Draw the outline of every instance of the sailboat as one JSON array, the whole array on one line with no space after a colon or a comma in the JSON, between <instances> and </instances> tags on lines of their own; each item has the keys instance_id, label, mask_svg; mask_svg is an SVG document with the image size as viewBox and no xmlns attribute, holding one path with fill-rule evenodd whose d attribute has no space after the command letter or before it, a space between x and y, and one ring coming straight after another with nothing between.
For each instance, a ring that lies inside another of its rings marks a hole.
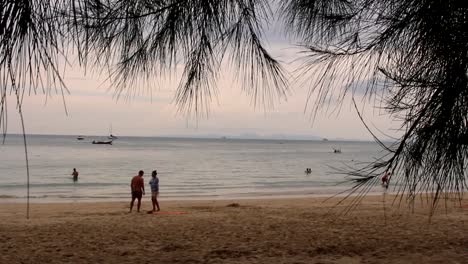
<instances>
[{"instance_id":1,"label":"sailboat","mask_svg":"<svg viewBox=\"0 0 468 264\"><path fill-rule=\"evenodd\" d=\"M108 139L112 140L117 139L119 138L115 136L112 134L112 123L110 126L110 136L109 134Z\"/></svg>"},{"instance_id":2,"label":"sailboat","mask_svg":"<svg viewBox=\"0 0 468 264\"><path fill-rule=\"evenodd\" d=\"M341 150L341 148L333 148L334 151L333 152L338 154L341 153L342 153Z\"/></svg>"},{"instance_id":3,"label":"sailboat","mask_svg":"<svg viewBox=\"0 0 468 264\"><path fill-rule=\"evenodd\" d=\"M118 137L117 137L112 134L111 133L108 137L108 139L115 140L113 139L118 139Z\"/></svg>"}]
</instances>

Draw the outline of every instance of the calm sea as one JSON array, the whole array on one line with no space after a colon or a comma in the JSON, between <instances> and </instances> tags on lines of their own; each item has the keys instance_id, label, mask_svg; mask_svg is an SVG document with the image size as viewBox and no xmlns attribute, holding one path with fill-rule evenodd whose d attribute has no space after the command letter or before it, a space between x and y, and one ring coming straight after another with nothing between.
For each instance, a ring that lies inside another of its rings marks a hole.
<instances>
[{"instance_id":1,"label":"calm sea","mask_svg":"<svg viewBox=\"0 0 468 264\"><path fill-rule=\"evenodd\" d=\"M140 170L145 170L145 187L149 189L148 183L152 169L157 169L160 180L160 192L162 200L191 199L222 199L320 195L335 194L352 186L342 175L337 174L333 168L368 161L381 155L379 146L373 142L303 141L279 140L209 139L119 137L112 145L93 145L90 141L104 139L97 137L87 137L79 142L75 136L28 135L28 142L30 173L30 194L33 202L65 202L128 199L130 179ZM0 146L0 201L25 201L26 193L26 171L22 136L8 135L5 144ZM71 175L73 168L77 168L80 174L78 181L74 182ZM333 148L341 148L342 154L333 153ZM304 174L306 168L312 168L311 174Z\"/></svg>"}]
</instances>

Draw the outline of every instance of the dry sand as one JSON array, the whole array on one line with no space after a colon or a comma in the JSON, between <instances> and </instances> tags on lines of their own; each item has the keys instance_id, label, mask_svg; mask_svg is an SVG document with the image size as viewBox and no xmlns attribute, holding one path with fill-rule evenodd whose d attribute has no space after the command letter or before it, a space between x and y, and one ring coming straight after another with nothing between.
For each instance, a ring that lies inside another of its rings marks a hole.
<instances>
[{"instance_id":1,"label":"dry sand","mask_svg":"<svg viewBox=\"0 0 468 264\"><path fill-rule=\"evenodd\" d=\"M31 219L25 220L25 204L0 203L0 263L305 263L468 263L468 200L464 200L461 205L449 201L448 208L437 212L431 219L428 215L428 208L418 204L413 213L404 205L398 209L387 204L385 214L381 196L367 197L351 214L342 215L345 205L335 206L337 200L325 201L320 198L219 201L183 201L161 202L163 211L178 211L187 213L179 215L151 215L144 212L128 214L128 203L119 202L107 203L37 204L31 206ZM145 197L143 209L150 209L149 197ZM237 202L239 206L227 206Z\"/></svg>"}]
</instances>

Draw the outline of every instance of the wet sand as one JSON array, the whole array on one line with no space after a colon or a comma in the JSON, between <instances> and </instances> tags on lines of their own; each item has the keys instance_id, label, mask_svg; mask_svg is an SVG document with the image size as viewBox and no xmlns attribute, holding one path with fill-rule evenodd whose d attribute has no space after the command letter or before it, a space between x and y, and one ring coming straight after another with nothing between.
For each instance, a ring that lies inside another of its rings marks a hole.
<instances>
[{"instance_id":1,"label":"wet sand","mask_svg":"<svg viewBox=\"0 0 468 264\"><path fill-rule=\"evenodd\" d=\"M463 200L461 204L449 199L429 218L429 207L417 201L413 211L404 203L391 206L392 197L387 197L385 207L381 196L369 196L362 201L361 205L347 214L343 214L350 206L346 204L337 205L337 199L307 198L255 200L195 201L181 201L161 202L162 211L176 213L155 215L145 213L152 207L148 197L144 197L143 212L128 214L128 203L120 202L103 203L31 204L31 219L25 220L25 204L0 203L0 263L248 263L448 263L468 263L468 199Z\"/></svg>"}]
</instances>

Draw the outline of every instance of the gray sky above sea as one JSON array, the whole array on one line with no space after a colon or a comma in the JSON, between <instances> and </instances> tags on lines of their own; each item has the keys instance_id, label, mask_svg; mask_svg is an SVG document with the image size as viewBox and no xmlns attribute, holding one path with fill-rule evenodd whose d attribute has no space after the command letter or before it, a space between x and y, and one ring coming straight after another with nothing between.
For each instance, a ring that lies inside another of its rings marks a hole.
<instances>
[{"instance_id":1,"label":"gray sky above sea","mask_svg":"<svg viewBox=\"0 0 468 264\"><path fill-rule=\"evenodd\" d=\"M113 134L131 136L164 136L203 137L207 135L261 138L310 139L322 138L341 139L371 140L372 136L362 123L352 103L350 94L339 107L337 100L330 100L327 110L320 111L313 117L314 95L308 100L310 86L301 85L290 78L290 93L286 99L275 101L274 107L253 106L251 98L242 91L241 82L235 82L233 70L223 66L217 83L218 95L211 102L208 117L196 119L179 113L173 100L180 76L176 73L162 81L157 77L145 83L141 83L142 87L136 87L140 92L128 98L115 99L114 91L105 74L101 74L89 68L86 71L75 66L67 66L64 70L64 79L70 92L63 99L60 92L52 91L47 95L38 91L25 96L23 102L23 110L27 133L36 134L95 135L109 135L111 125ZM398 134L399 123L392 121L386 113L361 97L358 89L355 94L358 107L369 127L384 139ZM279 32L275 32L270 29L267 34L266 45L273 56L282 62L284 67L291 73L297 68L301 50L293 40L289 40ZM21 124L15 105L15 98L11 95L8 99L8 133L21 133ZM337 87L337 91L344 87Z\"/></svg>"}]
</instances>

